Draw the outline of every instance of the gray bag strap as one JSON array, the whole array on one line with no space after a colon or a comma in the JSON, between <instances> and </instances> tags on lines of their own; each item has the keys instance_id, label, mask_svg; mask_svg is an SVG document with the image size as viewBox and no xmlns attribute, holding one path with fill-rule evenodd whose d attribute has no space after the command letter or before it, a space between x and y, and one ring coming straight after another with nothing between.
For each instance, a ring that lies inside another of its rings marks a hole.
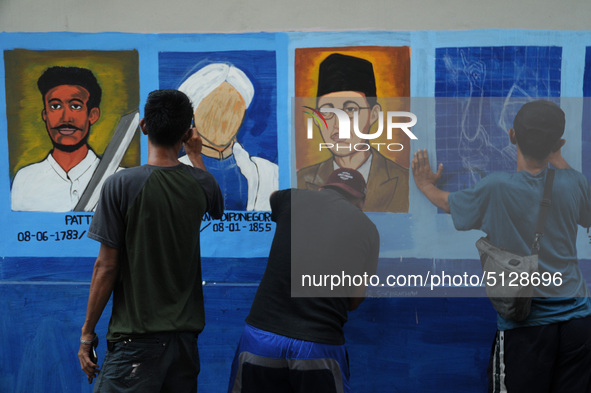
<instances>
[{"instance_id":1,"label":"gray bag strap","mask_svg":"<svg viewBox=\"0 0 591 393\"><path fill-rule=\"evenodd\" d=\"M555 174L555 170L549 168L547 172L543 195L542 199L540 203L540 210L536 227L534 241L532 245L532 255L537 255L540 247L540 240L543 235L543 233L547 216L548 210L551 204L552 186Z\"/></svg>"}]
</instances>

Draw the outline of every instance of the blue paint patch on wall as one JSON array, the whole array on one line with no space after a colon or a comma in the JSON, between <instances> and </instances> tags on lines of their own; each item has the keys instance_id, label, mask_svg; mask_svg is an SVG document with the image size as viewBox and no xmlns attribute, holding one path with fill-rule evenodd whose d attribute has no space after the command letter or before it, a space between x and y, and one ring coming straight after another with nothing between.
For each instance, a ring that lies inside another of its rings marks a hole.
<instances>
[{"instance_id":1,"label":"blue paint patch on wall","mask_svg":"<svg viewBox=\"0 0 591 393\"><path fill-rule=\"evenodd\" d=\"M0 312L0 343L2 354L0 358L0 391L5 392L90 392L91 388L81 370L77 359L80 331L84 318L89 289L89 282L71 283L47 282L12 283L1 281L0 286L0 297L3 301L3 306ZM102 318L97 328L97 332L102 333L98 355L103 360L105 355L104 333L109 318ZM110 313L110 306L104 311Z\"/></svg>"},{"instance_id":2,"label":"blue paint patch on wall","mask_svg":"<svg viewBox=\"0 0 591 393\"><path fill-rule=\"evenodd\" d=\"M345 329L351 367L351 380L353 391L360 392L486 392L486 370L491 343L496 329L496 314L487 298L448 299L444 298L425 299L421 298L381 298L377 299L366 299L359 309L352 313Z\"/></svg>"},{"instance_id":3,"label":"blue paint patch on wall","mask_svg":"<svg viewBox=\"0 0 591 393\"><path fill-rule=\"evenodd\" d=\"M202 258L202 276L204 281L209 284L214 285L221 283L256 283L260 282L266 267L267 258Z\"/></svg>"}]
</instances>

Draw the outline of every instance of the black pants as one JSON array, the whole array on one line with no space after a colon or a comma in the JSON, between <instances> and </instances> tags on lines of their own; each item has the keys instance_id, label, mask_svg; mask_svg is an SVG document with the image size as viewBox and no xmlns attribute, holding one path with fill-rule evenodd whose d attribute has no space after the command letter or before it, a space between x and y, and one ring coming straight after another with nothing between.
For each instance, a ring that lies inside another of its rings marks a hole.
<instances>
[{"instance_id":1,"label":"black pants","mask_svg":"<svg viewBox=\"0 0 591 393\"><path fill-rule=\"evenodd\" d=\"M519 328L497 332L491 353L488 371L490 393L504 392L513 393L591 393L591 316L548 325Z\"/></svg>"},{"instance_id":2,"label":"black pants","mask_svg":"<svg viewBox=\"0 0 591 393\"><path fill-rule=\"evenodd\" d=\"M170 393L197 393L197 377L200 370L197 343L197 335L193 333L184 333L170 332L143 336L109 344L109 349L95 384L94 392L109 393L113 392Z\"/></svg>"}]
</instances>

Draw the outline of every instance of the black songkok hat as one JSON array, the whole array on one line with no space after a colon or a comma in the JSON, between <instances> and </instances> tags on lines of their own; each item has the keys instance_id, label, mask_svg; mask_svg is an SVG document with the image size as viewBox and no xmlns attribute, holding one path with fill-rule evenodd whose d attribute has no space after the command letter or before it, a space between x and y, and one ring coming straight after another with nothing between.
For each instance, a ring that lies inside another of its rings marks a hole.
<instances>
[{"instance_id":1,"label":"black songkok hat","mask_svg":"<svg viewBox=\"0 0 591 393\"><path fill-rule=\"evenodd\" d=\"M320 65L319 70L318 87L317 96L319 97L330 93L342 91L354 91L363 93L367 97L377 97L375 79L372 63L364 59L335 53L327 57Z\"/></svg>"}]
</instances>

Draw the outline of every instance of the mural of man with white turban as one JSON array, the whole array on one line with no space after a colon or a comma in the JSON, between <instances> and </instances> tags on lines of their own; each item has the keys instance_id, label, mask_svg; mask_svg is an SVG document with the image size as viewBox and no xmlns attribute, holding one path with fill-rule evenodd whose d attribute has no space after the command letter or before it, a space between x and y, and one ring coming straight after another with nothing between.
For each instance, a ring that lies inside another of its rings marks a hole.
<instances>
[{"instance_id":1,"label":"mural of man with white turban","mask_svg":"<svg viewBox=\"0 0 591 393\"><path fill-rule=\"evenodd\" d=\"M224 196L226 210L270 210L269 197L272 192L278 189L278 165L262 158L251 156L237 140L236 136L244 119L245 112L251 103L255 93L254 86L244 72L230 64L214 63L200 69L184 81L178 89L186 94L192 100L196 127L203 140L203 148L202 153L205 165L218 181ZM182 156L179 161L191 165L188 157Z\"/></svg>"}]
</instances>

